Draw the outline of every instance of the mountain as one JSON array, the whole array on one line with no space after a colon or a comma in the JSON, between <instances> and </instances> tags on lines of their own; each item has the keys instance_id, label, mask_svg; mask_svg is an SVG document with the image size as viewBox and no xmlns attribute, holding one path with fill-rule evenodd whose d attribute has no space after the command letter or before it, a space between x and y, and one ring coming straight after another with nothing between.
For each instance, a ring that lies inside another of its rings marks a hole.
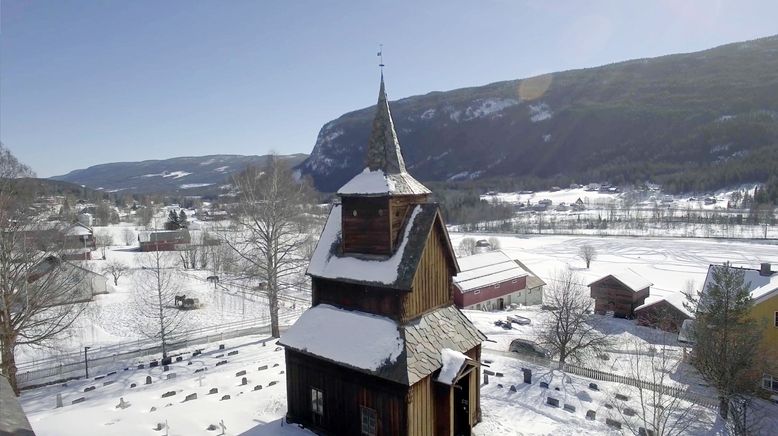
<instances>
[{"instance_id":1,"label":"mountain","mask_svg":"<svg viewBox=\"0 0 778 436\"><path fill-rule=\"evenodd\" d=\"M176 192L182 194L200 195L211 192L218 192L221 186L228 183L232 175L250 165L263 165L269 156L219 155L197 157L182 157L160 160L151 160L136 162L107 163L73 171L64 175L52 177L52 179L76 183L107 192L152 193L169 193ZM308 156L303 154L280 156L288 161L289 166L296 166Z\"/></svg>"},{"instance_id":2,"label":"mountain","mask_svg":"<svg viewBox=\"0 0 778 436\"><path fill-rule=\"evenodd\" d=\"M778 36L731 44L699 52L628 61L593 68L565 71L540 76L400 99L390 105L409 171L421 181L511 181L518 185L609 180L613 183L651 180L668 184L671 190L711 189L738 182L763 181L778 170ZM345 114L322 127L311 155L298 167L304 175L311 175L318 190L333 191L363 169L365 151L375 106Z\"/></svg>"}]
</instances>

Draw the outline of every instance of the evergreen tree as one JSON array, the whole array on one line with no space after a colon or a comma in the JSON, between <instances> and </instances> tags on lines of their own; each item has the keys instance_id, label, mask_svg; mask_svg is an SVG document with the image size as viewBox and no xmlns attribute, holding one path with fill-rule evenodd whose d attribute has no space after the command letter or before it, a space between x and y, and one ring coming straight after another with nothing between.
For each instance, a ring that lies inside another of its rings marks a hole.
<instances>
[{"instance_id":1,"label":"evergreen tree","mask_svg":"<svg viewBox=\"0 0 778 436\"><path fill-rule=\"evenodd\" d=\"M186 214L184 210L182 208L178 216L178 223L180 228L187 228L188 226L188 219Z\"/></svg>"},{"instance_id":2,"label":"evergreen tree","mask_svg":"<svg viewBox=\"0 0 778 436\"><path fill-rule=\"evenodd\" d=\"M181 225L179 216L174 210L170 210L168 216L168 220L165 224L165 228L168 230L177 230L181 228Z\"/></svg>"}]
</instances>

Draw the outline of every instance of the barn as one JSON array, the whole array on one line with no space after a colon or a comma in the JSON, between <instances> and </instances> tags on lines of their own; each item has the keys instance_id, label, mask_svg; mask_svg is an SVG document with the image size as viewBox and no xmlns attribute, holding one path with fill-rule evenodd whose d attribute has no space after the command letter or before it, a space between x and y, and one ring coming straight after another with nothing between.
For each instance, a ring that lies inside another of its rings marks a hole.
<instances>
[{"instance_id":1,"label":"barn","mask_svg":"<svg viewBox=\"0 0 778 436\"><path fill-rule=\"evenodd\" d=\"M613 313L615 317L632 319L636 308L644 304L645 300L649 295L651 283L630 269L611 273L589 284L591 298L595 299L595 312L599 314Z\"/></svg>"},{"instance_id":2,"label":"barn","mask_svg":"<svg viewBox=\"0 0 778 436\"><path fill-rule=\"evenodd\" d=\"M512 304L542 304L543 287L545 283L529 271L527 267L519 261L512 259L501 250L470 255L457 259L461 270L453 280L453 288L454 300L457 306L462 309L493 310L502 310Z\"/></svg>"},{"instance_id":3,"label":"barn","mask_svg":"<svg viewBox=\"0 0 778 436\"><path fill-rule=\"evenodd\" d=\"M367 152L367 167L338 191L340 203L333 206L307 271L312 280L312 305L281 338L279 343L285 347L287 388L287 419L323 434L349 435L466 435L480 419L480 385L479 374L481 343L486 337L454 306L451 290L452 277L459 269L438 205L429 201L430 191L407 172L391 118L382 76L377 108Z\"/></svg>"},{"instance_id":4,"label":"barn","mask_svg":"<svg viewBox=\"0 0 778 436\"><path fill-rule=\"evenodd\" d=\"M177 230L158 230L146 232L142 232L138 235L140 251L144 252L163 251L175 251L191 242L191 237L189 231L185 229Z\"/></svg>"}]
</instances>

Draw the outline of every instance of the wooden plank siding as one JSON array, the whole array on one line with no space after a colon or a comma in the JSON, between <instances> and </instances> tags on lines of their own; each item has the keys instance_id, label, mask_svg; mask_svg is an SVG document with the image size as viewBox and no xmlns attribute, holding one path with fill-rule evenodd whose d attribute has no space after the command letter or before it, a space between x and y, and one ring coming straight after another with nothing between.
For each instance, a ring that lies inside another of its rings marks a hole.
<instances>
[{"instance_id":1,"label":"wooden plank siding","mask_svg":"<svg viewBox=\"0 0 778 436\"><path fill-rule=\"evenodd\" d=\"M312 305L327 304L351 310L357 310L389 317L399 321L399 316L402 298L406 292L394 289L375 287L319 278L312 278Z\"/></svg>"},{"instance_id":2,"label":"wooden plank siding","mask_svg":"<svg viewBox=\"0 0 778 436\"><path fill-rule=\"evenodd\" d=\"M475 426L481 420L480 403L480 368L475 368L469 375L470 379L469 381L470 385L469 389L470 421L471 426ZM481 353L481 346L479 345L463 354L480 363Z\"/></svg>"},{"instance_id":3,"label":"wooden plank siding","mask_svg":"<svg viewBox=\"0 0 778 436\"><path fill-rule=\"evenodd\" d=\"M407 434L407 405L408 387L369 376L331 363L324 360L286 349L287 408L287 418L290 422L299 423L309 428L333 435L361 435L361 407L369 407L377 412L377 435L394 435ZM323 392L324 401L323 414L320 424L314 423L311 408L311 388L316 388Z\"/></svg>"},{"instance_id":4,"label":"wooden plank siding","mask_svg":"<svg viewBox=\"0 0 778 436\"><path fill-rule=\"evenodd\" d=\"M649 295L649 288L642 289L637 292L634 292L618 281L610 277L599 281L590 285L590 294L591 298L595 299L595 312L599 314L603 314L608 311L613 311L615 317L630 318L634 317L634 309L642 304Z\"/></svg>"},{"instance_id":5,"label":"wooden plank siding","mask_svg":"<svg viewBox=\"0 0 778 436\"><path fill-rule=\"evenodd\" d=\"M435 430L434 426L435 418L435 400L433 394L432 383L433 385L432 376L428 376L415 384L409 389L408 406L408 430L407 434L417 436L434 435Z\"/></svg>"},{"instance_id":6,"label":"wooden plank siding","mask_svg":"<svg viewBox=\"0 0 778 436\"><path fill-rule=\"evenodd\" d=\"M444 235L436 222L432 227L425 244L420 262L413 279L411 292L405 294L402 304L402 320L409 320L430 310L452 302L451 285L451 277L454 273L454 268L447 253L446 247L443 241Z\"/></svg>"},{"instance_id":7,"label":"wooden plank siding","mask_svg":"<svg viewBox=\"0 0 778 436\"><path fill-rule=\"evenodd\" d=\"M348 253L374 254L389 255L392 251L389 210L389 197L342 197L342 212L341 212L343 252Z\"/></svg>"}]
</instances>

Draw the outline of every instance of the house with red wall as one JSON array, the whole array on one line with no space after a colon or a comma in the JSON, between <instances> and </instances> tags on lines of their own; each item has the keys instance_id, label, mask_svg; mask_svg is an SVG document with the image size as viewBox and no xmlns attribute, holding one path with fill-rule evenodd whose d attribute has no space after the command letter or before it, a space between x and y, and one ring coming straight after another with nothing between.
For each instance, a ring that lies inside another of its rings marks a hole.
<instances>
[{"instance_id":1,"label":"house with red wall","mask_svg":"<svg viewBox=\"0 0 778 436\"><path fill-rule=\"evenodd\" d=\"M457 307L465 309L490 310L501 310L512 304L542 304L542 290L545 283L532 273L522 264L501 251L492 251L463 257L458 259L461 271L454 277L452 290Z\"/></svg>"}]
</instances>

